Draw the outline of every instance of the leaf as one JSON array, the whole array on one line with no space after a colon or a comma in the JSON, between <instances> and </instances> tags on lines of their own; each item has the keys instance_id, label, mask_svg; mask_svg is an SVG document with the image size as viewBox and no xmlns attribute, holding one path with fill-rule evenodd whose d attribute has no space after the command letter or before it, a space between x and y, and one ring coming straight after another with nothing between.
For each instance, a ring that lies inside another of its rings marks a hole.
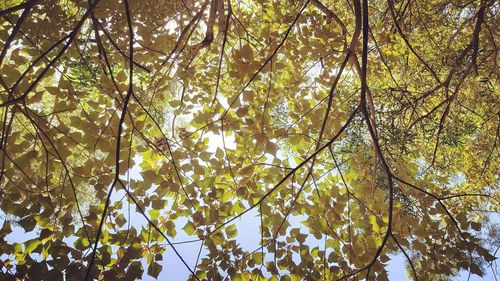
<instances>
[{"instance_id":1,"label":"leaf","mask_svg":"<svg viewBox=\"0 0 500 281\"><path fill-rule=\"evenodd\" d=\"M158 278L159 274L161 273L162 267L159 263L153 262L148 266L148 272L147 270L148 275L149 275L155 278Z\"/></svg>"},{"instance_id":2,"label":"leaf","mask_svg":"<svg viewBox=\"0 0 500 281\"><path fill-rule=\"evenodd\" d=\"M235 238L237 236L238 232L236 228L236 225L233 224L225 228L225 232L229 240L230 239Z\"/></svg>"},{"instance_id":3,"label":"leaf","mask_svg":"<svg viewBox=\"0 0 500 281\"><path fill-rule=\"evenodd\" d=\"M481 277L483 277L483 273L480 267L477 265L473 263L470 266L470 272Z\"/></svg>"},{"instance_id":4,"label":"leaf","mask_svg":"<svg viewBox=\"0 0 500 281\"><path fill-rule=\"evenodd\" d=\"M23 251L23 245L19 243L15 243L13 244L14 252L15 253L22 253Z\"/></svg>"},{"instance_id":5,"label":"leaf","mask_svg":"<svg viewBox=\"0 0 500 281\"><path fill-rule=\"evenodd\" d=\"M38 239L31 239L33 240L29 240L24 243L25 248L24 250L26 254L30 254L31 253L36 249L37 249L40 244L41 246L41 241Z\"/></svg>"},{"instance_id":6,"label":"leaf","mask_svg":"<svg viewBox=\"0 0 500 281\"><path fill-rule=\"evenodd\" d=\"M266 145L265 151L270 154L272 155L276 155L277 151L278 151L278 147L273 143L272 142L268 142Z\"/></svg>"},{"instance_id":7,"label":"leaf","mask_svg":"<svg viewBox=\"0 0 500 281\"><path fill-rule=\"evenodd\" d=\"M481 229L481 224L476 222L471 222L471 225L472 229L477 230L475 231L480 231Z\"/></svg>"},{"instance_id":8,"label":"leaf","mask_svg":"<svg viewBox=\"0 0 500 281\"><path fill-rule=\"evenodd\" d=\"M127 76L124 71L120 71L116 76L116 80L120 82L125 82L127 80Z\"/></svg>"},{"instance_id":9,"label":"leaf","mask_svg":"<svg viewBox=\"0 0 500 281\"><path fill-rule=\"evenodd\" d=\"M253 57L253 49L247 44L242 47L238 53L240 57L241 57L247 61L252 61Z\"/></svg>"},{"instance_id":10,"label":"leaf","mask_svg":"<svg viewBox=\"0 0 500 281\"><path fill-rule=\"evenodd\" d=\"M189 235L193 235L196 229L193 223L189 221L188 221L183 228L184 232Z\"/></svg>"},{"instance_id":11,"label":"leaf","mask_svg":"<svg viewBox=\"0 0 500 281\"><path fill-rule=\"evenodd\" d=\"M15 68L10 65L4 65L2 71L4 77L3 78L7 84L11 84L15 82L20 77L21 73Z\"/></svg>"},{"instance_id":12,"label":"leaf","mask_svg":"<svg viewBox=\"0 0 500 281\"><path fill-rule=\"evenodd\" d=\"M48 229L42 229L40 234L40 238L42 242L44 242L51 238L51 237L53 233L54 232Z\"/></svg>"},{"instance_id":13,"label":"leaf","mask_svg":"<svg viewBox=\"0 0 500 281\"><path fill-rule=\"evenodd\" d=\"M7 220L4 220L2 227L0 230L0 237L2 237L12 232L11 227L11 222Z\"/></svg>"},{"instance_id":14,"label":"leaf","mask_svg":"<svg viewBox=\"0 0 500 281\"><path fill-rule=\"evenodd\" d=\"M135 262L131 262L131 263L128 270L127 271L127 276L131 279L129 280L133 280L141 278L143 273L143 269L141 263L137 261L133 261Z\"/></svg>"},{"instance_id":15,"label":"leaf","mask_svg":"<svg viewBox=\"0 0 500 281\"><path fill-rule=\"evenodd\" d=\"M491 255L489 251L486 249L482 247L477 247L476 249L479 254L488 262L491 262L497 259L495 256Z\"/></svg>"},{"instance_id":16,"label":"leaf","mask_svg":"<svg viewBox=\"0 0 500 281\"><path fill-rule=\"evenodd\" d=\"M121 214L117 216L115 220L118 227L122 227L126 222L126 220L123 214Z\"/></svg>"},{"instance_id":17,"label":"leaf","mask_svg":"<svg viewBox=\"0 0 500 281\"><path fill-rule=\"evenodd\" d=\"M36 220L33 217L29 216L22 219L18 222L23 228L26 232L30 232L31 231L35 228L36 224Z\"/></svg>"},{"instance_id":18,"label":"leaf","mask_svg":"<svg viewBox=\"0 0 500 281\"><path fill-rule=\"evenodd\" d=\"M263 262L263 254L261 252L257 252L253 254L252 253L252 258L255 263L258 264L262 264Z\"/></svg>"}]
</instances>

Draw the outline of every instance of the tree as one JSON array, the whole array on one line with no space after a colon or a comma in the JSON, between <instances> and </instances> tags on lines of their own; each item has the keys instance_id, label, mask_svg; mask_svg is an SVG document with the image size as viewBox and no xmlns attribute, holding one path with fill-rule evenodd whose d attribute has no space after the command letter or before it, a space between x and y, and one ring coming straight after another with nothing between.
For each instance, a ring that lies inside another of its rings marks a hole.
<instances>
[{"instance_id":1,"label":"tree","mask_svg":"<svg viewBox=\"0 0 500 281\"><path fill-rule=\"evenodd\" d=\"M0 231L0 266L4 279L53 280L131 280L172 270L162 265L163 255L174 255L190 273L190 279L278 280L387 280L386 265L394 253L403 253L413 280L444 280L464 270L482 276L495 259L497 245L485 243L495 234L488 220L499 211L500 158L498 151L500 121L498 49L500 4L492 0L365 0L245 1L217 0L195 1L6 0L0 3L1 138L0 203L3 225ZM239 243L237 223L257 215L259 222L253 230L260 236L258 248L248 248ZM178 243L196 243L200 253L195 261L185 260ZM25 232L28 239L12 243L12 235ZM179 242L179 231L193 239Z\"/></svg>"}]
</instances>

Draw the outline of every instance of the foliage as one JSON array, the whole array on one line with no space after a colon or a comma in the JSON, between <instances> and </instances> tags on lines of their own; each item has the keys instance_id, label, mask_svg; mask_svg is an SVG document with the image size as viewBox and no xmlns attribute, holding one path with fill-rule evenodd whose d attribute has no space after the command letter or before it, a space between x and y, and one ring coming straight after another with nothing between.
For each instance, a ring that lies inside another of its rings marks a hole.
<instances>
[{"instance_id":1,"label":"foliage","mask_svg":"<svg viewBox=\"0 0 500 281\"><path fill-rule=\"evenodd\" d=\"M500 210L499 180L500 160L498 151L500 125L498 48L500 4L492 0L354 0L344 1L322 0L205 0L137 0L6 0L0 2L1 79L0 122L0 208L3 219L0 235L0 268L5 279L130 280L173 270L162 263L164 255L173 255L190 273L190 279L279 280L387 280L386 267L393 253L402 253L414 280L445 280L463 270L481 276L495 261L496 247L484 242L497 232L485 235L490 217ZM185 259L178 243L196 244L200 253L195 261ZM241 245L240 234L251 231L260 237L257 249ZM21 232L32 239L11 242ZM240 226L255 215L260 223Z\"/></svg>"}]
</instances>

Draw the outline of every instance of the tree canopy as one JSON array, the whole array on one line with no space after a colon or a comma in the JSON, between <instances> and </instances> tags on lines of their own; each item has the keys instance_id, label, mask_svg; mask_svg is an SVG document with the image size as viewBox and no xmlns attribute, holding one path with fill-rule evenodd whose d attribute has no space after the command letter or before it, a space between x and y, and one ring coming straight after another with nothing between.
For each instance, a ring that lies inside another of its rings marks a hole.
<instances>
[{"instance_id":1,"label":"tree canopy","mask_svg":"<svg viewBox=\"0 0 500 281\"><path fill-rule=\"evenodd\" d=\"M55 0L0 0L0 217L0 275L7 280L133 280L175 270L163 264L164 255L173 256L189 273L189 280L388 280L387 265L397 252L406 260L409 279L415 280L446 280L464 271L474 275L496 274L495 256L500 245L499 230L492 219L500 212L500 118L499 49L500 3L491 0ZM197 259L189 259L178 249L181 244L196 244ZM249 231L260 243L249 248L239 237Z\"/></svg>"}]
</instances>

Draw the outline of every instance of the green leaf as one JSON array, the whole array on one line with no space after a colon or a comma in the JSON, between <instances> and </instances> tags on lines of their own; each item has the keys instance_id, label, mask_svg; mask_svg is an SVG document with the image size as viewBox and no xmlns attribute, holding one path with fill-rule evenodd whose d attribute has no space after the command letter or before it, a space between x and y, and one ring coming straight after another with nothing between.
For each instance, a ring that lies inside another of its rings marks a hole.
<instances>
[{"instance_id":1,"label":"green leaf","mask_svg":"<svg viewBox=\"0 0 500 281\"><path fill-rule=\"evenodd\" d=\"M196 229L194 225L191 221L188 221L183 228L183 230L184 230L186 234L191 235L193 235Z\"/></svg>"},{"instance_id":2,"label":"green leaf","mask_svg":"<svg viewBox=\"0 0 500 281\"><path fill-rule=\"evenodd\" d=\"M238 233L237 228L236 230L236 225L233 224L225 228L225 232L228 238L231 239L236 237Z\"/></svg>"},{"instance_id":3,"label":"green leaf","mask_svg":"<svg viewBox=\"0 0 500 281\"><path fill-rule=\"evenodd\" d=\"M32 253L40 244L41 246L41 241L38 239L31 239L33 240L29 240L24 243L25 249L25 253L28 254Z\"/></svg>"}]
</instances>

